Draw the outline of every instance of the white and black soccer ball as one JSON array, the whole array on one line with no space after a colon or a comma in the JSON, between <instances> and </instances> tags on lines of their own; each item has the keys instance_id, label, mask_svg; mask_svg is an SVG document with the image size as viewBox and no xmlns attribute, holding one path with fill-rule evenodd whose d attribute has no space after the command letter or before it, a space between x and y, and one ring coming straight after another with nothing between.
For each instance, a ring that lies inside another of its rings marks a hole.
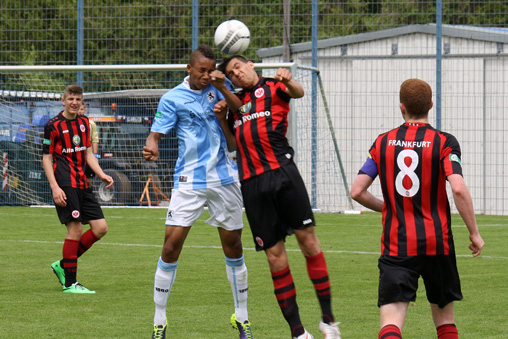
<instances>
[{"instance_id":1,"label":"white and black soccer ball","mask_svg":"<svg viewBox=\"0 0 508 339\"><path fill-rule=\"evenodd\" d=\"M241 53L247 49L249 45L250 41L250 31L248 27L242 22L238 20L227 20L229 21L222 22L216 29L214 36L214 40L217 47L223 52L227 54L237 54Z\"/></svg>"}]
</instances>

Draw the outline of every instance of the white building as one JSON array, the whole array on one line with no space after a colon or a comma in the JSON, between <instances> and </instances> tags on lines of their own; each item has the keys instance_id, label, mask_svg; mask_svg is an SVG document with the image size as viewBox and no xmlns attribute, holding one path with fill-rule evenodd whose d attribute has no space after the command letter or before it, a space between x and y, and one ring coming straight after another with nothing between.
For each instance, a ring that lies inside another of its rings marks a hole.
<instances>
[{"instance_id":1,"label":"white building","mask_svg":"<svg viewBox=\"0 0 508 339\"><path fill-rule=\"evenodd\" d=\"M419 78L428 82L434 90L434 105L439 101L436 95L436 24L415 25L318 41L318 68L323 83L332 123L349 188L365 159L369 148L377 135L403 123L399 108L398 93L401 82L409 78ZM472 194L477 213L494 214L508 214L507 144L508 140L508 54L504 52L508 42L508 29L444 25L442 29L441 129L455 135L461 144L463 154L462 159L464 176ZM316 207L325 210L341 210L349 208L346 203L333 201L333 195L346 195L342 183L335 183L328 172L322 172L329 161L337 161L330 137L323 101L319 95L317 110L317 129L310 133L312 104L296 101L297 133L292 133L293 144L297 150L297 161L310 191L319 191ZM294 62L300 65L310 66L312 62L311 42L291 45L291 55ZM282 46L258 50L258 55L264 63L282 62ZM306 97L311 94L310 79L297 77L306 86ZM436 109L430 112L430 123L436 127ZM374 183L373 193L380 195L379 185ZM310 149L312 134L317 142ZM323 198L321 192L332 189ZM312 156L318 158L312 166Z\"/></svg>"}]
</instances>

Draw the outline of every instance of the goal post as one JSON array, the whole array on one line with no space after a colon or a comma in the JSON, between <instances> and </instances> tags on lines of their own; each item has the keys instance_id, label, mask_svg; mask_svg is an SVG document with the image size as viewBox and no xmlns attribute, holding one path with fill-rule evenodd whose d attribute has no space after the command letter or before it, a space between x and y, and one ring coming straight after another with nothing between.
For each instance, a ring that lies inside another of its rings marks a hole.
<instances>
[{"instance_id":1,"label":"goal post","mask_svg":"<svg viewBox=\"0 0 508 339\"><path fill-rule=\"evenodd\" d=\"M185 63L162 65L106 65L0 66L0 154L4 159L2 163L3 182L0 194L0 205L52 205L51 193L41 165L43 130L44 123L62 110L61 95L67 85L82 79L88 116L95 121L99 132L99 162L104 170L116 180L112 190L107 191L97 178L93 185L95 193L102 205L138 206L150 201L152 205L167 205L167 199L157 199L161 194L170 198L173 182L174 166L179 148L174 130L161 140L161 156L156 163L144 162L141 153L161 96L182 81L187 74ZM340 212L351 208L350 197L333 124L335 120L330 116L324 90L318 87L316 95L318 99L317 104L312 99L312 74L320 75L318 70L293 63L255 63L256 71L266 77L273 77L278 67L290 68L294 78L302 84L306 93L303 98L292 100L289 121L288 139L295 150L295 160L305 182L314 208L324 212ZM314 124L318 129L310 128Z\"/></svg>"}]
</instances>

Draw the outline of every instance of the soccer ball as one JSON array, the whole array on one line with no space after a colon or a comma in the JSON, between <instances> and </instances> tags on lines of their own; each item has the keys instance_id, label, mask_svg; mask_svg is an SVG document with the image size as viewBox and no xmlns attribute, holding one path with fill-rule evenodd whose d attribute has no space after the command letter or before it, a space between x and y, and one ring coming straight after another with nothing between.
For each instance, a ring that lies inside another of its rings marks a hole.
<instances>
[{"instance_id":1,"label":"soccer ball","mask_svg":"<svg viewBox=\"0 0 508 339\"><path fill-rule=\"evenodd\" d=\"M230 20L223 22L217 27L214 35L214 39L215 43L219 49L223 52L227 54L236 54L241 53L246 50L249 45L250 41L250 32L247 26L243 22L236 20Z\"/></svg>"}]
</instances>

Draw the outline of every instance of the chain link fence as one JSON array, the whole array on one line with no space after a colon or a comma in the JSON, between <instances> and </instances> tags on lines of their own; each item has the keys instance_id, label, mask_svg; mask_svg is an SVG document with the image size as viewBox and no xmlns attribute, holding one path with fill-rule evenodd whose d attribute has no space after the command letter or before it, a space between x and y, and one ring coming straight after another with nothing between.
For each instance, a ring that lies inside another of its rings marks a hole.
<instances>
[{"instance_id":1,"label":"chain link fence","mask_svg":"<svg viewBox=\"0 0 508 339\"><path fill-rule=\"evenodd\" d=\"M258 63L293 61L300 66L316 66L322 80L322 95L314 78L305 94L311 102L295 114L313 116L309 121L292 120L302 130L321 124L327 109L344 166L346 182L351 183L364 160L370 144L378 134L401 123L402 119L398 110L398 85L407 78L420 77L433 87L435 107L430 116L432 124L456 135L462 145L464 174L473 196L477 213L508 215L508 188L506 150L508 123L505 100L508 95L506 51L508 42L508 1L411 1L357 0L335 1L170 1L121 2L109 0L74 1L6 0L0 3L0 20L3 26L0 36L0 65L88 65L185 64L195 44L213 44L213 31L223 21L236 18L247 24L251 32L251 44L245 55ZM0 72L0 92L30 92L47 97L61 92L68 83L81 81L88 93L122 91L136 89L151 90L168 89L181 81L185 72L146 71L132 74L130 78L110 72L96 79L86 72L60 74L56 72L16 73ZM26 96L23 102L11 102L0 110L0 134L5 142L12 142L22 125L32 126L33 116L13 116L11 104L20 109L28 103ZM313 183L315 167L310 159L299 166L311 172L305 174L310 193L327 186ZM317 151L336 159L332 143L317 143ZM310 143L292 136L295 148L303 152ZM118 99L97 94L103 109ZM147 174L140 169L136 187L144 187ZM27 147L16 152L20 158L32 156ZM39 192L40 186L31 185L19 189ZM325 125L322 133L311 137L316 139L329 131ZM161 175L157 175L158 181L165 181ZM20 203L7 200L1 203ZM380 194L375 186L372 192ZM145 112L156 109L147 107Z\"/></svg>"}]
</instances>

